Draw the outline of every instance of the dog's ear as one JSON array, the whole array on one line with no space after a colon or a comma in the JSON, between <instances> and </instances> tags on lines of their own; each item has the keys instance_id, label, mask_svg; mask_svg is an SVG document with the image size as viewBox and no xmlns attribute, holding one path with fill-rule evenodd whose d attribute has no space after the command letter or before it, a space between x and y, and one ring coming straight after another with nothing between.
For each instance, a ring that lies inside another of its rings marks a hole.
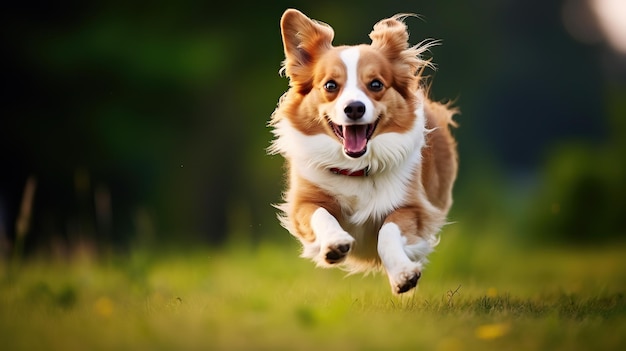
<instances>
[{"instance_id":1,"label":"dog's ear","mask_svg":"<svg viewBox=\"0 0 626 351\"><path fill-rule=\"evenodd\" d=\"M334 36L334 32L331 27L323 23L312 20L299 11L294 9L288 9L284 13L281 19L281 31L285 54L285 60L283 63L283 69L290 80L292 84L306 85L311 83L312 76L310 65L324 52L332 48L332 40Z\"/></svg>"},{"instance_id":2,"label":"dog's ear","mask_svg":"<svg viewBox=\"0 0 626 351\"><path fill-rule=\"evenodd\" d=\"M435 67L429 60L425 60L420 56L431 47L439 44L439 41L433 40L425 40L417 45L410 47L408 42L409 38L407 27L403 21L408 17L416 15L408 14L399 14L390 18L382 20L375 24L373 30L369 35L372 40L371 46L378 50L390 60L393 64L395 83L396 88L405 97L413 91L418 88L421 83L422 73L425 67Z\"/></svg>"},{"instance_id":3,"label":"dog's ear","mask_svg":"<svg viewBox=\"0 0 626 351\"><path fill-rule=\"evenodd\" d=\"M406 25L403 23L403 19L410 15L396 15L396 16L386 19L380 21L374 25L373 30L369 35L372 40L372 46L378 49L386 55L391 60L399 58L401 53L408 48L408 42L409 36Z\"/></svg>"}]
</instances>

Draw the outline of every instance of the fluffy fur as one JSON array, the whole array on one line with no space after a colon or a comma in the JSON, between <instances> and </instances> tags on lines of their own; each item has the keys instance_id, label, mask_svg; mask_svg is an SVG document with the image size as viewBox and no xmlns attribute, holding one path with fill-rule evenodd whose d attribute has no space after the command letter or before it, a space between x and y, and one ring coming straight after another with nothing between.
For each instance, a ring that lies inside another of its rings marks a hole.
<instances>
[{"instance_id":1,"label":"fluffy fur","mask_svg":"<svg viewBox=\"0 0 626 351\"><path fill-rule=\"evenodd\" d=\"M290 88L281 98L270 122L275 137L269 149L270 154L281 154L286 160L288 183L279 217L284 227L303 244L303 255L324 267L340 266L352 272L365 272L382 267L387 272L393 293L403 293L415 288L427 256L439 242L438 233L443 225L452 202L451 193L457 170L456 144L448 129L456 109L428 100L420 72L430 63L420 58L433 42L423 42L414 47L409 46L407 29L403 21L406 15L398 15L378 22L370 34L371 45L332 46L333 30L330 26L310 19L297 10L289 9L282 16L281 27L285 56L282 70L289 79Z\"/></svg>"}]
</instances>

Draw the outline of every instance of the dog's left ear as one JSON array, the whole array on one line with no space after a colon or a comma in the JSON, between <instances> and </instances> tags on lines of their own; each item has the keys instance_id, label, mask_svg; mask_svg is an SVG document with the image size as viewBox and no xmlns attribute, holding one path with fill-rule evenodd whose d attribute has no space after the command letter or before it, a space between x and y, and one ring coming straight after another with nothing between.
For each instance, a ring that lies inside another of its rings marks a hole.
<instances>
[{"instance_id":1,"label":"dog's left ear","mask_svg":"<svg viewBox=\"0 0 626 351\"><path fill-rule=\"evenodd\" d=\"M393 63L396 89L404 96L407 97L421 84L421 73L426 66L434 67L429 60L423 60L420 56L432 46L438 44L438 41L424 41L416 46L410 47L408 42L409 38L407 27L403 21L407 17L416 15L406 14L399 14L387 19L382 20L374 25L373 31L369 35L372 40L371 46L381 52L389 61Z\"/></svg>"},{"instance_id":2,"label":"dog's left ear","mask_svg":"<svg viewBox=\"0 0 626 351\"><path fill-rule=\"evenodd\" d=\"M375 24L372 32L368 35L372 40L372 46L380 50L386 57L392 61L400 57L401 53L408 48L408 42L409 36L406 25L401 21L409 15L396 15L394 17L382 20Z\"/></svg>"},{"instance_id":3,"label":"dog's left ear","mask_svg":"<svg viewBox=\"0 0 626 351\"><path fill-rule=\"evenodd\" d=\"M294 9L288 9L284 13L281 19L281 30L285 53L285 60L282 64L286 74L290 79L292 85L300 86L300 90L304 89L311 84L312 77L311 70L311 63L315 61L322 53L332 48L332 40L334 36L334 32L331 27L323 23L312 20L299 11Z\"/></svg>"}]
</instances>

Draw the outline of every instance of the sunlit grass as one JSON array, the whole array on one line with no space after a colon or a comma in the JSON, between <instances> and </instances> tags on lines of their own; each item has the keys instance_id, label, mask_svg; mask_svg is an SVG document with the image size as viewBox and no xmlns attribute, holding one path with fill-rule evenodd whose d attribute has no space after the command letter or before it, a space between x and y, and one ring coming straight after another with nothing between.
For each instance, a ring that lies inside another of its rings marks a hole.
<instances>
[{"instance_id":1,"label":"sunlit grass","mask_svg":"<svg viewBox=\"0 0 626 351\"><path fill-rule=\"evenodd\" d=\"M62 262L28 261L9 275L8 266L3 266L0 288L0 339L10 350L45 349L74 350L147 349L151 350L218 349L310 350L317 349L367 350L408 349L442 350L513 349L551 350L618 349L626 347L626 250L621 246L599 249L536 249L522 248L489 239L463 237L451 226L427 268L416 293L400 297L393 296L384 275L346 276L342 271L317 269L310 263L297 257L297 245L263 244L259 247L217 250L201 249L185 252L161 254L136 252L128 257L97 262L87 259Z\"/></svg>"}]
</instances>

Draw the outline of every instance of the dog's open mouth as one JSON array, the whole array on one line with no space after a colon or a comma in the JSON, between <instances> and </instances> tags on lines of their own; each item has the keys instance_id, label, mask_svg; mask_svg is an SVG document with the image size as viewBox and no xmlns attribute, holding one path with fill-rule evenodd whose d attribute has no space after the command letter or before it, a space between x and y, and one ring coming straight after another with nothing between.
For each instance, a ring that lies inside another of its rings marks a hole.
<instances>
[{"instance_id":1,"label":"dog's open mouth","mask_svg":"<svg viewBox=\"0 0 626 351\"><path fill-rule=\"evenodd\" d=\"M378 124L378 120L372 124L338 125L329 120L329 124L334 132L343 144L344 152L349 156L353 158L357 158L363 155L367 150L367 144Z\"/></svg>"}]
</instances>

